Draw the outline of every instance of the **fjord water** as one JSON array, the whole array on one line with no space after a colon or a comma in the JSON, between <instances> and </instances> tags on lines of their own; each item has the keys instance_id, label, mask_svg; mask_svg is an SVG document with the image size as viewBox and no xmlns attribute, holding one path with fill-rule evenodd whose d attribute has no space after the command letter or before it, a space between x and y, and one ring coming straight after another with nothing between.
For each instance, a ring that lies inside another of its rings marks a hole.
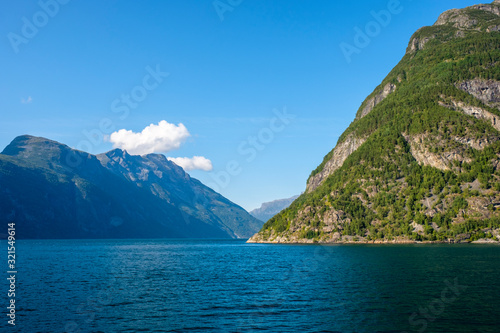
<instances>
[{"instance_id":1,"label":"fjord water","mask_svg":"<svg viewBox=\"0 0 500 333\"><path fill-rule=\"evenodd\" d=\"M398 245L306 246L246 244L242 241L184 240L33 240L17 242L17 263L18 267L16 332L29 332L266 332L499 332L500 284L500 245ZM4 313L0 327L4 332L8 322ZM8 289L4 280L2 293Z\"/></svg>"}]
</instances>

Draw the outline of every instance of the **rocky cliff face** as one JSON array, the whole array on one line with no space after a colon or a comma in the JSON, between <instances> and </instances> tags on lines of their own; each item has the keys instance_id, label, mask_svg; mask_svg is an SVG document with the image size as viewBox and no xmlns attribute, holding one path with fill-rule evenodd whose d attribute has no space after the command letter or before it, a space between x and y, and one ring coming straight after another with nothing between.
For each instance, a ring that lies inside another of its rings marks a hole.
<instances>
[{"instance_id":1,"label":"rocky cliff face","mask_svg":"<svg viewBox=\"0 0 500 333\"><path fill-rule=\"evenodd\" d=\"M487 80L476 78L476 79L465 81L457 84L458 88L470 94L485 104L492 107L496 108L500 108L500 82L495 80Z\"/></svg>"},{"instance_id":2,"label":"rocky cliff face","mask_svg":"<svg viewBox=\"0 0 500 333\"><path fill-rule=\"evenodd\" d=\"M366 106L362 109L361 114L356 118L362 118L367 115L379 104L392 93L396 90L396 85L392 83L387 83L389 84L386 84L382 91L375 96L371 98L366 102Z\"/></svg>"},{"instance_id":3,"label":"rocky cliff face","mask_svg":"<svg viewBox=\"0 0 500 333\"><path fill-rule=\"evenodd\" d=\"M465 142L460 144L454 144L441 137L431 137L428 135L421 134L413 136L406 135L404 136L410 147L410 151L412 155L419 164L425 166L430 166L445 171L452 170L454 161L469 163L473 160L468 156L466 145L475 146L479 148L479 144L469 142ZM434 153L436 147L439 147L439 152Z\"/></svg>"},{"instance_id":4,"label":"rocky cliff face","mask_svg":"<svg viewBox=\"0 0 500 333\"><path fill-rule=\"evenodd\" d=\"M451 98L451 103L447 104L444 102L439 102L440 105L446 107L455 111L459 111L476 118L477 119L484 120L488 122L496 129L500 131L500 117L491 112L488 111L480 107L472 106L467 104L463 102L458 102L452 99ZM484 103L490 105L493 103Z\"/></svg>"},{"instance_id":5,"label":"rocky cliff face","mask_svg":"<svg viewBox=\"0 0 500 333\"><path fill-rule=\"evenodd\" d=\"M343 165L344 161L366 141L366 139L358 138L354 135L349 135L346 140L338 144L331 154L329 158L324 166L321 171L314 175L309 178L307 185L306 191L310 193L320 186L326 179Z\"/></svg>"},{"instance_id":6,"label":"rocky cliff face","mask_svg":"<svg viewBox=\"0 0 500 333\"><path fill-rule=\"evenodd\" d=\"M500 44L500 0L492 3L444 12L433 26L420 29L412 37L404 57L360 107L355 120L341 137L337 145L311 175L307 183L307 191L288 208L269 220L260 232L251 238L250 242L288 243L335 242L398 242L431 241L459 242L500 240L500 54L497 49Z\"/></svg>"},{"instance_id":7,"label":"rocky cliff face","mask_svg":"<svg viewBox=\"0 0 500 333\"><path fill-rule=\"evenodd\" d=\"M241 208L189 176L184 170L161 155L132 156L121 150L116 150L96 156L75 150L54 141L30 136L22 136L15 139L0 155L0 216L5 221L16 223L16 233L19 238L247 238L257 231L263 224Z\"/></svg>"}]
</instances>

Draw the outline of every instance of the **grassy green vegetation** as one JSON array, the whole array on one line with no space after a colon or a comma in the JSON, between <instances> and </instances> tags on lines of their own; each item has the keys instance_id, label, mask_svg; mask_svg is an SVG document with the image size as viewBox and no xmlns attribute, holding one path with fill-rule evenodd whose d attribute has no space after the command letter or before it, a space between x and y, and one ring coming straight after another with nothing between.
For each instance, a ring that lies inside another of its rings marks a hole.
<instances>
[{"instance_id":1,"label":"grassy green vegetation","mask_svg":"<svg viewBox=\"0 0 500 333\"><path fill-rule=\"evenodd\" d=\"M472 28L480 27L483 32L465 29L463 36L457 37L458 30L450 24L423 28L412 37L420 39L431 38L422 50L407 53L401 61L360 107L359 115L369 99L380 93L387 83L394 83L398 88L363 118L354 120L340 138L339 144L351 134L368 140L346 160L341 168L337 170L318 188L311 193L304 194L289 207L264 225L262 234L286 234L294 224L301 226L300 238L320 240L337 231L343 235L359 236L369 240L402 238L417 240L444 240L465 235L471 240L494 237L486 230L500 227L500 213L491 202L500 199L500 142L499 133L488 121L472 117L441 105L456 101L482 108L500 117L500 110L490 107L457 87L460 83L478 78L486 80L500 80L500 32L485 33L486 27L500 23L499 16L481 10L467 9L465 13L478 21ZM447 169L439 169L418 163L412 153L409 137L414 138L427 154L443 155L450 152L460 155L463 159L454 159ZM325 233L325 214L330 211L342 211L345 215L344 223ZM332 156L332 150L311 176L321 172ZM481 149L465 144L460 139L486 143ZM484 212L486 203L489 208Z\"/></svg>"}]
</instances>

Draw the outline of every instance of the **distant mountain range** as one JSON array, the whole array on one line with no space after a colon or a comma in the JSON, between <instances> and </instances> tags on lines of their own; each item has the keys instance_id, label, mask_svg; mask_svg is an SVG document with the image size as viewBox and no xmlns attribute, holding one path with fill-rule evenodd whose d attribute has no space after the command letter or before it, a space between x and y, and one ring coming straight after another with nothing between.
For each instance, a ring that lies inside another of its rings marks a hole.
<instances>
[{"instance_id":1,"label":"distant mountain range","mask_svg":"<svg viewBox=\"0 0 500 333\"><path fill-rule=\"evenodd\" d=\"M271 202L263 203L260 208L250 211L250 214L261 221L266 222L284 209L289 207L291 203L297 199L299 195L289 198L285 199L275 200Z\"/></svg>"},{"instance_id":2,"label":"distant mountain range","mask_svg":"<svg viewBox=\"0 0 500 333\"><path fill-rule=\"evenodd\" d=\"M263 223L249 214L243 209L188 175L183 169L167 159L164 155L152 154L141 156L131 156L125 151L116 149L104 154L94 155L73 149L63 144L43 138L24 135L14 139L0 155L0 219L4 222L16 222L16 237L42 239L63 238L248 238L260 229Z\"/></svg>"}]
</instances>

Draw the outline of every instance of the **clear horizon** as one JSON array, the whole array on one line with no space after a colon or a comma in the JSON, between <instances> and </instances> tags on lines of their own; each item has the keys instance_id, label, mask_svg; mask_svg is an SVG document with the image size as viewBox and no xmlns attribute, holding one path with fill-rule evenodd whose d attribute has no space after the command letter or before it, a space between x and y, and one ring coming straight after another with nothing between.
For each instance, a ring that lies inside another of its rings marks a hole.
<instances>
[{"instance_id":1,"label":"clear horizon","mask_svg":"<svg viewBox=\"0 0 500 333\"><path fill-rule=\"evenodd\" d=\"M150 1L146 3L51 0L23 3L2 3L0 13L3 56L0 106L3 111L0 133L0 150L8 145L16 136L26 134L45 137L94 154L102 153L117 147L138 154L149 152L162 153L185 167L191 175L247 210L258 208L261 203L290 197L304 191L308 176L335 145L339 137L353 120L360 105L403 56L411 36L420 27L433 24L444 10L477 5L477 1L429 1L393 0L332 3L291 1L232 1L172 2Z\"/></svg>"}]
</instances>

